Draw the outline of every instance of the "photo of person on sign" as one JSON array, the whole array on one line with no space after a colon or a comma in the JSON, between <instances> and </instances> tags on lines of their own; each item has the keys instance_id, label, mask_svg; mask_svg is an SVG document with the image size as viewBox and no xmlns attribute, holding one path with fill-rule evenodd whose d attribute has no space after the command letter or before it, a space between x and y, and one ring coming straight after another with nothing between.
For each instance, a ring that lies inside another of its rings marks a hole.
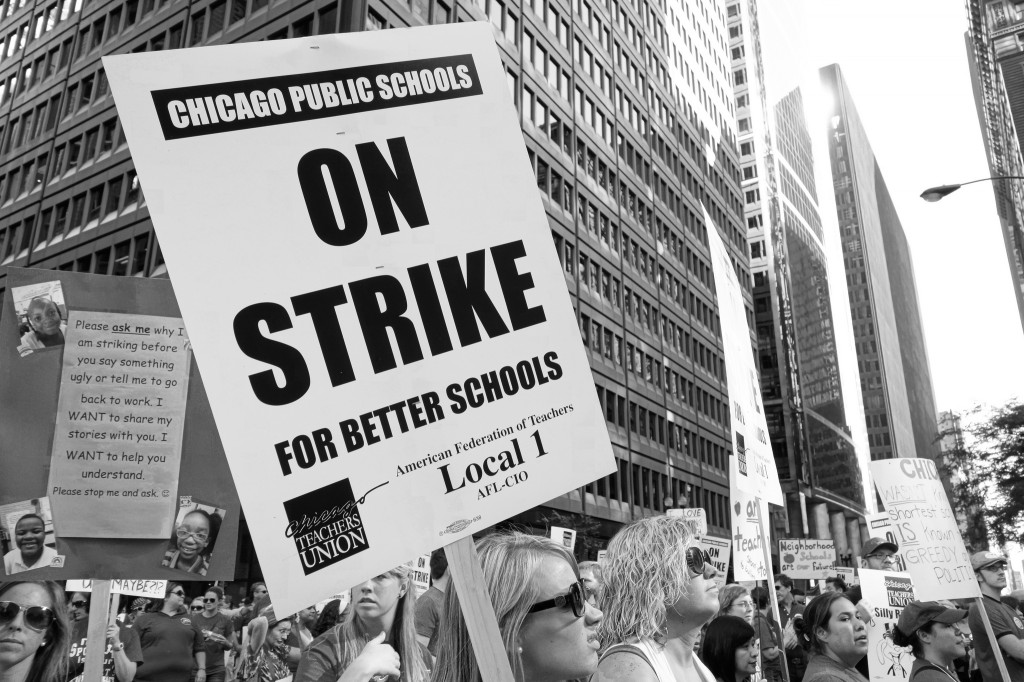
<instances>
[{"instance_id":1,"label":"photo of person on sign","mask_svg":"<svg viewBox=\"0 0 1024 682\"><path fill-rule=\"evenodd\" d=\"M209 569L217 536L225 515L225 510L213 506L190 502L180 506L176 519L175 527L167 550L160 565L185 572L205 576Z\"/></svg>"},{"instance_id":2,"label":"photo of person on sign","mask_svg":"<svg viewBox=\"0 0 1024 682\"><path fill-rule=\"evenodd\" d=\"M10 545L4 547L8 550L4 555L4 569L7 576L44 567L49 567L58 556L56 549L48 498L39 498L27 502L17 503L4 507L15 507L16 509L3 514L7 534L10 539Z\"/></svg>"},{"instance_id":3,"label":"photo of person on sign","mask_svg":"<svg viewBox=\"0 0 1024 682\"><path fill-rule=\"evenodd\" d=\"M17 349L20 356L24 357L36 351L64 345L67 325L61 282L56 281L23 287L19 287L12 290L19 321L20 342Z\"/></svg>"}]
</instances>

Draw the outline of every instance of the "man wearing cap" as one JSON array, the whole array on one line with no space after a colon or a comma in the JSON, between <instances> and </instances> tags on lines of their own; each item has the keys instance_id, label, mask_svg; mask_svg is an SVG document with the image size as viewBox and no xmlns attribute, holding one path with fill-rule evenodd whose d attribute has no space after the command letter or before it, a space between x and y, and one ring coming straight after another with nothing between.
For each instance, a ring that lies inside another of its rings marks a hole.
<instances>
[{"instance_id":1,"label":"man wearing cap","mask_svg":"<svg viewBox=\"0 0 1024 682\"><path fill-rule=\"evenodd\" d=\"M1005 660L1011 682L1024 682L1024 622L1014 609L1000 601L1001 590L1006 587L1007 560L1003 553L984 551L971 555L971 562L983 597L982 602L989 617L996 640ZM969 609L968 625L973 635L978 663L984 682L998 682L1002 679L988 635L977 603L973 603Z\"/></svg>"},{"instance_id":2,"label":"man wearing cap","mask_svg":"<svg viewBox=\"0 0 1024 682\"><path fill-rule=\"evenodd\" d=\"M966 654L964 635L956 625L968 616L968 612L960 609L947 608L936 602L924 602L914 601L904 608L892 637L893 644L902 647L911 647L915 659L907 682L956 682L957 678L952 662Z\"/></svg>"},{"instance_id":3,"label":"man wearing cap","mask_svg":"<svg viewBox=\"0 0 1024 682\"><path fill-rule=\"evenodd\" d=\"M860 562L862 568L891 571L896 570L895 561L895 555L899 550L898 545L880 537L871 537L862 544ZM856 605L860 604L863 600L862 593L860 585L854 585L846 591L847 598ZM859 609L863 621L867 622L871 621L869 611L866 606Z\"/></svg>"}]
</instances>

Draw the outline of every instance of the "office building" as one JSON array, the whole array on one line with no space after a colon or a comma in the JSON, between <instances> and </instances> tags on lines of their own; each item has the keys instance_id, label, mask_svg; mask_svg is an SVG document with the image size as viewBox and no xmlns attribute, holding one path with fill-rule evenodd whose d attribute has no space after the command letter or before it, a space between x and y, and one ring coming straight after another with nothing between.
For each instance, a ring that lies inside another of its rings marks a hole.
<instances>
[{"instance_id":1,"label":"office building","mask_svg":"<svg viewBox=\"0 0 1024 682\"><path fill-rule=\"evenodd\" d=\"M938 460L937 416L909 246L899 218L862 123L838 65L821 68L821 85L831 96L831 118L827 125L828 145L854 332L871 460L898 457L925 457Z\"/></svg>"},{"instance_id":2,"label":"office building","mask_svg":"<svg viewBox=\"0 0 1024 682\"><path fill-rule=\"evenodd\" d=\"M718 229L731 250L742 282L749 282L724 2L701 0L499 0L366 0L362 4L323 0L14 0L3 5L0 20L0 265L143 277L168 275L102 69L101 55L464 21L489 21L507 73L557 250L574 300L618 463L618 473L551 502L547 509L607 538L621 522L676 505L704 506L712 529L722 535L728 530L729 409L706 230ZM520 520L543 527L545 509Z\"/></svg>"}]
</instances>

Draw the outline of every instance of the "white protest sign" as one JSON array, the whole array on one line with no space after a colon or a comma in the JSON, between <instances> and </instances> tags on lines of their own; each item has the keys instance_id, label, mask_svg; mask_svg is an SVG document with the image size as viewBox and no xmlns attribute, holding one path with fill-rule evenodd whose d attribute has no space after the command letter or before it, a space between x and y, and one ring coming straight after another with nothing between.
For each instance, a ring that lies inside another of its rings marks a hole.
<instances>
[{"instance_id":1,"label":"white protest sign","mask_svg":"<svg viewBox=\"0 0 1024 682\"><path fill-rule=\"evenodd\" d=\"M763 545L766 541L759 520L758 499L734 487L731 493L732 530L733 534L733 570L735 582L767 580L769 575L765 562ZM768 512L766 503L761 501L761 514L766 518Z\"/></svg>"},{"instance_id":2,"label":"white protest sign","mask_svg":"<svg viewBox=\"0 0 1024 682\"><path fill-rule=\"evenodd\" d=\"M104 63L202 376L275 607L289 613L446 543L455 541L616 470L577 323L490 27L482 22L105 57Z\"/></svg>"},{"instance_id":3,"label":"white protest sign","mask_svg":"<svg viewBox=\"0 0 1024 682\"><path fill-rule=\"evenodd\" d=\"M814 539L793 539L789 540L779 539L780 571L791 578L812 579L823 578L833 566L836 560L835 544L834 540Z\"/></svg>"},{"instance_id":4,"label":"white protest sign","mask_svg":"<svg viewBox=\"0 0 1024 682\"><path fill-rule=\"evenodd\" d=\"M834 566L826 570L826 577L836 577L840 578L849 586L859 583L856 574L856 570L852 567Z\"/></svg>"},{"instance_id":5,"label":"white protest sign","mask_svg":"<svg viewBox=\"0 0 1024 682\"><path fill-rule=\"evenodd\" d=\"M598 550L597 555L597 560L599 564L604 564L607 554L607 550Z\"/></svg>"},{"instance_id":6,"label":"white protest sign","mask_svg":"<svg viewBox=\"0 0 1024 682\"><path fill-rule=\"evenodd\" d=\"M571 551L573 551L577 534L576 530L552 526L550 529L550 538L557 543L564 546Z\"/></svg>"},{"instance_id":7,"label":"white protest sign","mask_svg":"<svg viewBox=\"0 0 1024 682\"><path fill-rule=\"evenodd\" d=\"M888 512L883 511L876 514L871 514L864 516L868 527L868 537L879 537L899 547L903 545L902 527L893 524ZM894 556L895 565L892 569L901 572L906 572L906 562L898 551Z\"/></svg>"},{"instance_id":8,"label":"white protest sign","mask_svg":"<svg viewBox=\"0 0 1024 682\"><path fill-rule=\"evenodd\" d=\"M904 607L915 599L914 588L910 575L906 573L861 569L860 575L862 596L869 606L874 623L866 623L868 638L868 651L867 658L871 682L906 682L914 660L909 648L895 646L892 641L892 635Z\"/></svg>"},{"instance_id":9,"label":"white protest sign","mask_svg":"<svg viewBox=\"0 0 1024 682\"><path fill-rule=\"evenodd\" d=\"M773 453L768 438L768 431L742 294L730 257L716 229L707 229L719 309L719 314L730 405L733 453L738 459L736 485L745 492L760 497L771 504L785 505ZM714 222L704 209L705 224L712 226Z\"/></svg>"},{"instance_id":10,"label":"white protest sign","mask_svg":"<svg viewBox=\"0 0 1024 682\"><path fill-rule=\"evenodd\" d=\"M670 509L665 512L667 516L682 518L688 522L692 530L697 536L702 537L707 534L708 530L705 510L702 508L682 508L680 509Z\"/></svg>"},{"instance_id":11,"label":"white protest sign","mask_svg":"<svg viewBox=\"0 0 1024 682\"><path fill-rule=\"evenodd\" d=\"M114 579L109 581L111 585L110 593L146 597L156 599L164 599L166 592L167 580L138 580ZM93 580L67 580L65 590L70 593L75 592L87 593L92 591Z\"/></svg>"},{"instance_id":12,"label":"white protest sign","mask_svg":"<svg viewBox=\"0 0 1024 682\"><path fill-rule=\"evenodd\" d=\"M913 581L918 598L925 601L943 599L972 598L980 596L978 585L959 529L933 461L922 458L900 458L870 462L870 471L879 495L892 523L902 538L900 545L901 552Z\"/></svg>"},{"instance_id":13,"label":"white protest sign","mask_svg":"<svg viewBox=\"0 0 1024 682\"><path fill-rule=\"evenodd\" d=\"M729 539L714 536L704 535L700 540L700 546L707 554L717 571L718 572L714 579L720 590L726 583L726 579L732 545Z\"/></svg>"}]
</instances>

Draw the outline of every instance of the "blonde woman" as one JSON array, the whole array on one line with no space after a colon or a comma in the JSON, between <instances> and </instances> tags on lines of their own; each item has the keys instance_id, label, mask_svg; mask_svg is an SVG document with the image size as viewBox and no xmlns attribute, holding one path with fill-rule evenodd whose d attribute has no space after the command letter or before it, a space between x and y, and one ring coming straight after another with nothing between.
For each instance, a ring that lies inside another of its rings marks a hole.
<instances>
[{"instance_id":1,"label":"blonde woman","mask_svg":"<svg viewBox=\"0 0 1024 682\"><path fill-rule=\"evenodd\" d=\"M418 642L415 624L415 596L411 570L408 566L400 566L352 588L352 603L345 619L315 639L303 655L295 674L295 682L363 682L387 680L391 682L426 682L430 675L431 656L425 647Z\"/></svg>"},{"instance_id":2,"label":"blonde woman","mask_svg":"<svg viewBox=\"0 0 1024 682\"><path fill-rule=\"evenodd\" d=\"M602 618L601 611L589 604L574 557L565 547L545 538L516 533L490 535L478 541L477 548L487 590L494 608L507 657L517 682L557 682L589 677L597 668L599 639L597 630ZM440 626L433 682L481 682L481 677L455 588L451 584L445 594L445 616Z\"/></svg>"},{"instance_id":3,"label":"blonde woman","mask_svg":"<svg viewBox=\"0 0 1024 682\"><path fill-rule=\"evenodd\" d=\"M678 517L659 516L643 519L623 528L610 542L604 568L605 584L604 588L605 620L602 632L602 644L606 649L592 682L713 682L715 677L694 654L694 647L702 626L719 610L718 591L713 579L716 572L685 521Z\"/></svg>"}]
</instances>

